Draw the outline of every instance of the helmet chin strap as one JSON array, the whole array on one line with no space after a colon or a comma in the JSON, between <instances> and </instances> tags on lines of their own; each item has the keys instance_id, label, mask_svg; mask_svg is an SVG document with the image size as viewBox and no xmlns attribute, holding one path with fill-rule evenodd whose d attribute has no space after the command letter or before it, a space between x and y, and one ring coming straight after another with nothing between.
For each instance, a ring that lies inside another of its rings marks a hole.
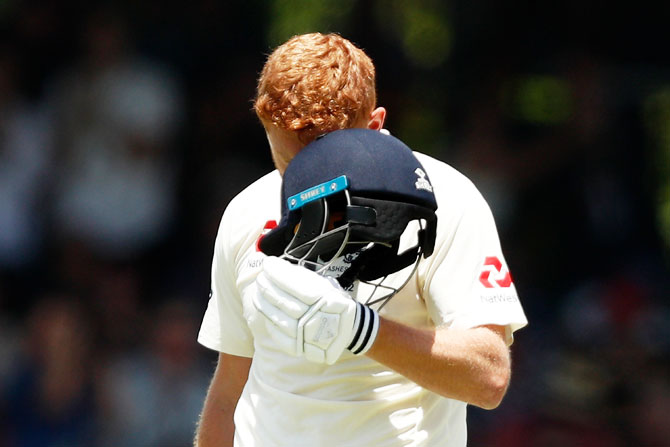
<instances>
[{"instance_id":1,"label":"helmet chin strap","mask_svg":"<svg viewBox=\"0 0 670 447\"><path fill-rule=\"evenodd\" d=\"M280 257L288 260L322 274L340 258L344 250L349 243L350 228L348 223L340 227L315 238L311 241L290 249L286 249ZM330 236L331 237L340 232L345 232L342 243L330 260L323 262L318 254L316 260L309 259L318 243ZM303 255L296 254L306 249L308 251Z\"/></svg>"},{"instance_id":2,"label":"helmet chin strap","mask_svg":"<svg viewBox=\"0 0 670 447\"><path fill-rule=\"evenodd\" d=\"M350 228L348 223L318 237L311 241L291 249L286 249L281 258L289 260L318 273L324 275L334 264L340 260L346 247L356 244L365 245L359 250L354 251L356 258L369 256L376 248L397 249L397 245L388 246L372 242L349 242ZM416 271L423 252L421 245L409 249L402 253L399 258L403 259L403 268L413 264L412 269L399 287L393 287L383 283L388 278L388 274L375 281L357 278L360 282L372 286L373 288L364 303L370 307L379 305L376 310L381 310L396 294L406 286ZM307 259L320 240L341 231L346 231L344 238L338 249L331 259L325 262L314 261ZM354 259L351 266L340 276L335 278L344 289L349 288L353 283L353 279L361 269L357 266L366 264L364 259L359 260L364 263L356 265L358 259ZM299 252L307 248L312 243L305 255L299 256L294 255L295 251ZM374 297L379 289L390 291L380 297ZM413 263L406 262L410 255L416 256Z\"/></svg>"},{"instance_id":3,"label":"helmet chin strap","mask_svg":"<svg viewBox=\"0 0 670 447\"><path fill-rule=\"evenodd\" d=\"M394 287L383 284L388 276L388 274L376 282L361 280L358 281L373 286L374 288L365 302L365 304L371 307L380 303L381 303L377 309L379 311L401 290L406 286L414 275L418 268L419 263L422 256L421 249L414 263L411 271L399 287ZM378 289L382 289L391 290L387 294L377 298L373 298Z\"/></svg>"},{"instance_id":4,"label":"helmet chin strap","mask_svg":"<svg viewBox=\"0 0 670 447\"><path fill-rule=\"evenodd\" d=\"M347 212L346 223L330 230L331 211L329 202L324 198L315 200L304 205L300 221L291 240L285 247L280 257L307 268L324 276L333 276L344 289L350 289L356 280L373 287L372 291L364 302L367 306L379 305L378 309L383 308L392 297L407 284L416 271L421 257L427 252L425 245L425 231L421 216L417 219L420 227L417 244L399 253L400 239L384 242L370 240L371 235L364 232L363 241L360 234L351 232L376 224L377 212L365 203L354 206L348 191L344 190ZM399 287L394 287L384 284L390 273L403 270L413 264L412 270ZM343 266L340 261L350 265L339 275L328 275L329 271L340 272ZM389 292L380 297L375 297L381 289ZM346 259L345 255L351 255L351 259ZM389 238L388 231L385 236Z\"/></svg>"}]
</instances>

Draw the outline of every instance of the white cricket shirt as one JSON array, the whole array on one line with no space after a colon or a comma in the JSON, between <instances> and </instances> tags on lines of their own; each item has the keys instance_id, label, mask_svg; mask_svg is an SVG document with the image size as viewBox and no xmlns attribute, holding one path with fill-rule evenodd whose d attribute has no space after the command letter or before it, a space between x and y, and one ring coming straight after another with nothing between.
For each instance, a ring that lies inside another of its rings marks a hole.
<instances>
[{"instance_id":1,"label":"white cricket shirt","mask_svg":"<svg viewBox=\"0 0 670 447\"><path fill-rule=\"evenodd\" d=\"M360 447L415 446L464 447L466 443L466 403L444 398L421 387L365 356L355 356L346 351L335 365L321 365L288 355L276 348L249 301L256 292L254 279L261 270L265 255L258 250L257 242L267 221L279 220L281 176L276 170L253 183L232 200L224 213L216 240L212 268L212 293L198 337L200 344L217 351L253 358L248 380L235 412L235 445L239 447L260 446ZM507 326L507 342L512 343L512 333L528 324L502 253L493 217L485 200L469 180L447 164L415 152L430 178L438 204L438 227L434 254L420 262L414 277L380 312L382 316L417 327L447 326L457 328L469 328L486 324ZM370 295L371 285L360 284L355 293L358 300L364 301ZM399 286L411 271L409 267L386 280Z\"/></svg>"}]
</instances>

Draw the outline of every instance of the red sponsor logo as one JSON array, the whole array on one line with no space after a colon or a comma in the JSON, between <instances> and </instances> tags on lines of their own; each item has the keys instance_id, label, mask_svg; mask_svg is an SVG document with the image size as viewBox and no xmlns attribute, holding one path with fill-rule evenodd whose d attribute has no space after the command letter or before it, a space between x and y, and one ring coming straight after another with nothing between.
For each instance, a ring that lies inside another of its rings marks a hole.
<instances>
[{"instance_id":1,"label":"red sponsor logo","mask_svg":"<svg viewBox=\"0 0 670 447\"><path fill-rule=\"evenodd\" d=\"M492 256L490 257L486 257L483 264L484 268L480 275L479 280L484 287L491 288L499 287L504 288L510 287L513 282L509 270L505 269L503 272L503 264L497 257Z\"/></svg>"},{"instance_id":2,"label":"red sponsor logo","mask_svg":"<svg viewBox=\"0 0 670 447\"><path fill-rule=\"evenodd\" d=\"M256 243L256 252L261 252L260 243L262 239L268 232L277 227L277 222L274 220L270 220L266 222L266 223L261 234L257 240Z\"/></svg>"}]
</instances>

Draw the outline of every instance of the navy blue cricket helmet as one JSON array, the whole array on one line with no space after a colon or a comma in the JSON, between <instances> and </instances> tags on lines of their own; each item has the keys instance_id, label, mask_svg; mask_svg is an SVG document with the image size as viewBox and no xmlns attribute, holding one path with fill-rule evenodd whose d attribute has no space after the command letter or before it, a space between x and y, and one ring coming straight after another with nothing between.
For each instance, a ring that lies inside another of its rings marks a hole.
<instances>
[{"instance_id":1,"label":"navy blue cricket helmet","mask_svg":"<svg viewBox=\"0 0 670 447\"><path fill-rule=\"evenodd\" d=\"M347 256L349 268L337 279L346 288L356 280L371 281L400 270L432 254L435 242L437 218L435 212L437 205L430 181L423 167L410 148L397 138L380 132L367 129L346 129L331 132L315 140L300 151L289 164L283 175L281 197L282 216L278 226L261 238L260 247L265 254L279 256L315 269L339 257ZM416 220L421 222L415 246L399 253L400 238L410 222Z\"/></svg>"}]
</instances>

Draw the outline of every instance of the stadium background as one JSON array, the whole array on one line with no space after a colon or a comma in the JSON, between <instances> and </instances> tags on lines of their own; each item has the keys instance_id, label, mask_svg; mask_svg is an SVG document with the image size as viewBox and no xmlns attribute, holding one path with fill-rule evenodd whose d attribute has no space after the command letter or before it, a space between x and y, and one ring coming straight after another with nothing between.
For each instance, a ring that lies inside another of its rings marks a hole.
<instances>
[{"instance_id":1,"label":"stadium background","mask_svg":"<svg viewBox=\"0 0 670 447\"><path fill-rule=\"evenodd\" d=\"M250 107L257 75L269 50L297 32L337 31L366 50L378 67L379 103L389 110L388 128L412 147L450 163L472 178L492 205L509 265L530 321L513 345L514 375L508 397L495 412L469 410L470 446L658 446L670 444L670 329L668 249L670 244L670 60L667 49L668 6L647 2L621 3L586 1L540 2L355 0L218 2L211 0L183 2L63 2L3 0L0 7L0 446L158 446L189 445L216 356L194 342L207 300L212 247L219 218L229 198L272 166L265 138Z\"/></svg>"}]
</instances>

